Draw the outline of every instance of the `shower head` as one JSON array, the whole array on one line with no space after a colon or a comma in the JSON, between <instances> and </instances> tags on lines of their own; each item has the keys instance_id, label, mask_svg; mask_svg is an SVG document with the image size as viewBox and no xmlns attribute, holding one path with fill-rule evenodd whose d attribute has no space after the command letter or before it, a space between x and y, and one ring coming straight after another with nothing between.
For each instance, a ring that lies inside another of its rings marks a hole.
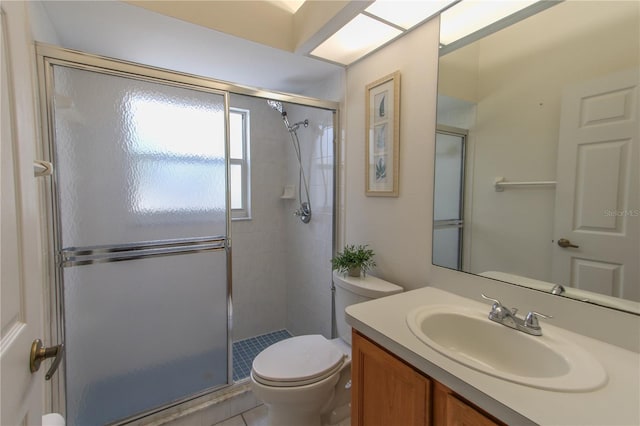
<instances>
[{"instance_id":1,"label":"shower head","mask_svg":"<svg viewBox=\"0 0 640 426\"><path fill-rule=\"evenodd\" d=\"M267 99L267 103L272 109L276 110L280 113L285 124L289 132L296 132L298 128L302 125L305 127L308 127L309 123L308 119L298 122L292 125L290 125L287 115L286 111L284 109L282 102L274 100Z\"/></svg>"},{"instance_id":2,"label":"shower head","mask_svg":"<svg viewBox=\"0 0 640 426\"><path fill-rule=\"evenodd\" d=\"M270 107L278 111L279 113L284 114L285 114L282 102L269 99L268 98L267 102Z\"/></svg>"}]
</instances>

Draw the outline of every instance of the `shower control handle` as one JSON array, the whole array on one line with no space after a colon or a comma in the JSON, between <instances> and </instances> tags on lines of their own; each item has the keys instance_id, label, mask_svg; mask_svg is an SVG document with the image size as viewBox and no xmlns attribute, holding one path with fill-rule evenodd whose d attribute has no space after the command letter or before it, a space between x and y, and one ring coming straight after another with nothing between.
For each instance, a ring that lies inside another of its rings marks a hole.
<instances>
[{"instance_id":1,"label":"shower control handle","mask_svg":"<svg viewBox=\"0 0 640 426\"><path fill-rule=\"evenodd\" d=\"M294 215L299 217L302 222L306 224L310 222L312 214L310 205L308 202L305 202L301 203L300 208L294 212Z\"/></svg>"}]
</instances>

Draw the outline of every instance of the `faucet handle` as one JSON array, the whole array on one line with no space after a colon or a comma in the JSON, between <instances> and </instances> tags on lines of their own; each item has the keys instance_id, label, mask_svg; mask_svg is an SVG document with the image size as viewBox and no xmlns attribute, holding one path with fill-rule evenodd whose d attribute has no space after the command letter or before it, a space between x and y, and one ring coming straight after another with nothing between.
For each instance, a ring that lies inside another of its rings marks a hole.
<instances>
[{"instance_id":1,"label":"faucet handle","mask_svg":"<svg viewBox=\"0 0 640 426\"><path fill-rule=\"evenodd\" d=\"M489 297L484 294L481 294L482 298L489 300L493 302L489 315L489 319L496 321L501 321L508 316L510 312L508 308L501 304L499 300Z\"/></svg>"},{"instance_id":2,"label":"faucet handle","mask_svg":"<svg viewBox=\"0 0 640 426\"><path fill-rule=\"evenodd\" d=\"M481 297L484 299L489 300L495 303L494 304L494 305L501 306L503 306L499 300L489 297L482 293L481 292Z\"/></svg>"},{"instance_id":3,"label":"faucet handle","mask_svg":"<svg viewBox=\"0 0 640 426\"><path fill-rule=\"evenodd\" d=\"M550 319L554 317L552 316L543 314L538 312L532 311L531 311L525 316L524 326L530 328L540 328L538 320L538 316L539 317L546 319Z\"/></svg>"}]
</instances>

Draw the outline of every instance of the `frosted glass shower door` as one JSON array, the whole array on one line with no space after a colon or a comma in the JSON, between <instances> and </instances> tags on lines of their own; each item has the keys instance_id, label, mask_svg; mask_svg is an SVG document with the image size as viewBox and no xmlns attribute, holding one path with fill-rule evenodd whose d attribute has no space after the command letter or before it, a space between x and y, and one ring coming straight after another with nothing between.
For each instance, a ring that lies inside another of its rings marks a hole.
<instances>
[{"instance_id":1,"label":"frosted glass shower door","mask_svg":"<svg viewBox=\"0 0 640 426\"><path fill-rule=\"evenodd\" d=\"M227 230L225 135L225 94L120 74L53 64L49 70L53 128L52 158L55 170L56 230L63 301L67 419L69 425L98 425L121 421L229 383L228 337Z\"/></svg>"}]
</instances>

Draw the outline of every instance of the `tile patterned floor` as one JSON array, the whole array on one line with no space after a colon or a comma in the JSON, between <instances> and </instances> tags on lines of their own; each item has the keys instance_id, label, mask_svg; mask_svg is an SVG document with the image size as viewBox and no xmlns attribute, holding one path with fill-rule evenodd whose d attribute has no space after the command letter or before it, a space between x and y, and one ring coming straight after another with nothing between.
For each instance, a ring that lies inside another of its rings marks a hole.
<instances>
[{"instance_id":1,"label":"tile patterned floor","mask_svg":"<svg viewBox=\"0 0 640 426\"><path fill-rule=\"evenodd\" d=\"M292 336L286 329L277 331L239 341L233 343L233 380L236 381L243 379L249 376L254 358L264 349L272 344Z\"/></svg>"},{"instance_id":2,"label":"tile patterned floor","mask_svg":"<svg viewBox=\"0 0 640 426\"><path fill-rule=\"evenodd\" d=\"M247 411L241 414L214 425L212 426L267 426L268 421L267 416L267 409L265 405L261 405L253 409ZM351 426L350 418L346 418L334 426ZM286 426L306 426L304 425L283 425Z\"/></svg>"},{"instance_id":3,"label":"tile patterned floor","mask_svg":"<svg viewBox=\"0 0 640 426\"><path fill-rule=\"evenodd\" d=\"M267 409L265 405L261 405L253 409L247 411L241 414L214 425L212 426L267 426Z\"/></svg>"}]
</instances>

